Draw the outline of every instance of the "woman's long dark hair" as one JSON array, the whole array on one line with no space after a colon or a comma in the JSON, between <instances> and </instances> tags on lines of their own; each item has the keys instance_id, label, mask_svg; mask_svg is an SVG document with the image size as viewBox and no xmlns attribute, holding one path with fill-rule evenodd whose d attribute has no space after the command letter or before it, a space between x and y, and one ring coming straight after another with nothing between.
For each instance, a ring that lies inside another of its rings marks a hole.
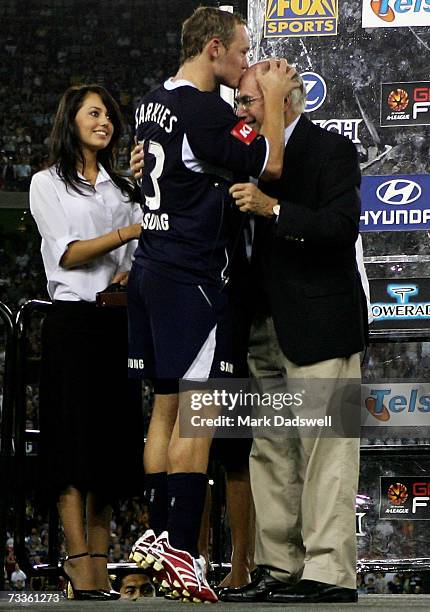
<instances>
[{"instance_id":1,"label":"woman's long dark hair","mask_svg":"<svg viewBox=\"0 0 430 612\"><path fill-rule=\"evenodd\" d=\"M123 122L118 104L104 87L96 84L86 84L69 87L63 95L60 101L50 136L50 145L49 166L55 165L59 176L65 182L66 186L72 188L82 195L88 194L88 183L79 177L76 166L79 161L85 168L85 161L75 122L76 115L81 107L87 94L94 93L99 95L107 109L114 128L112 137L107 147L97 152L97 161L101 163L113 181L121 190L124 194L133 200L134 188L130 181L118 173L115 169L118 144L123 131Z\"/></svg>"}]
</instances>

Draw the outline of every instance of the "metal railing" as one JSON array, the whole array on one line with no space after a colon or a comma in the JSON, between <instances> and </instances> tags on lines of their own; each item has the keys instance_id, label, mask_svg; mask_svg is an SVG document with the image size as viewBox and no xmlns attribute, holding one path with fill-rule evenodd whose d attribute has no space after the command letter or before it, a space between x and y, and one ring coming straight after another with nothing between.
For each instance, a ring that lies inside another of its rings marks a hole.
<instances>
[{"instance_id":1,"label":"metal railing","mask_svg":"<svg viewBox=\"0 0 430 612\"><path fill-rule=\"evenodd\" d=\"M15 347L13 313L4 303L0 302L0 317L5 327L5 352L3 394L0 428L0 480L2 488L0 499L0 590L4 590L4 574L3 569L5 561L5 547L7 532L7 519L11 500L12 472L13 408L14 377Z\"/></svg>"},{"instance_id":2,"label":"metal railing","mask_svg":"<svg viewBox=\"0 0 430 612\"><path fill-rule=\"evenodd\" d=\"M14 470L16 486L14 488L13 494L15 517L14 546L15 554L24 570L30 570L25 548L26 496L26 492L23 486L26 479L26 406L27 402L26 393L26 388L28 381L28 370L27 347L31 320L34 313L47 313L52 304L46 301L38 300L29 300L18 311L15 322L16 353L15 396L14 443ZM58 544L58 521L56 512L49 512L50 522L53 521L52 527L56 527L50 531L48 557L50 561L54 558Z\"/></svg>"}]
</instances>

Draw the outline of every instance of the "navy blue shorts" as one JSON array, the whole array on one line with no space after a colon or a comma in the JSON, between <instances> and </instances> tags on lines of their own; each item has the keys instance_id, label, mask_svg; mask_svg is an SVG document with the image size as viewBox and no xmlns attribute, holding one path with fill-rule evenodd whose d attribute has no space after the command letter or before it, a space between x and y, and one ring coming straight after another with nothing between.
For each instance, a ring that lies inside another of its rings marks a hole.
<instances>
[{"instance_id":1,"label":"navy blue shorts","mask_svg":"<svg viewBox=\"0 0 430 612\"><path fill-rule=\"evenodd\" d=\"M134 263L128 281L129 352L128 367L130 377L152 379L154 383L155 391L167 393L177 392L177 379L204 381L210 378L229 378L234 375L232 351L232 317L228 296L217 287L212 285L194 285L177 282L148 270ZM171 388L168 381L176 381L176 387ZM163 380L167 384L163 392Z\"/></svg>"}]
</instances>

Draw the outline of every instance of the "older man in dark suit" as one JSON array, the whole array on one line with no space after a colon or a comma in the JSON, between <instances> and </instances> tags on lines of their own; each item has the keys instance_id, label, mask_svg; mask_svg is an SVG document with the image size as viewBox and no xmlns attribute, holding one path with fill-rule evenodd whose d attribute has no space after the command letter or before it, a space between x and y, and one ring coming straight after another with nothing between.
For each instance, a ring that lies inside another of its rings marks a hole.
<instances>
[{"instance_id":1,"label":"older man in dark suit","mask_svg":"<svg viewBox=\"0 0 430 612\"><path fill-rule=\"evenodd\" d=\"M285 375L290 382L296 380L318 381L360 379L360 351L364 348L367 334L367 317L365 300L356 263L355 249L360 213L360 173L355 145L345 137L325 131L311 123L304 115L305 94L303 83L285 101L285 151L283 173L279 181L257 186L251 183L236 184L230 190L240 211L256 214L253 257L259 282L255 298L257 306L250 342L250 369L258 380ZM251 478L257 521L255 561L260 569L252 584L238 589L228 589L221 593L221 600L239 602L268 601L285 603L356 602L355 500L359 470L359 433L355 437L331 437L321 436L274 439L269 436L255 438L250 459ZM251 69L241 78L238 114L251 126L258 129L264 117L264 101L255 79L255 69ZM333 399L333 386L322 384L317 403L329 412Z\"/></svg>"}]
</instances>

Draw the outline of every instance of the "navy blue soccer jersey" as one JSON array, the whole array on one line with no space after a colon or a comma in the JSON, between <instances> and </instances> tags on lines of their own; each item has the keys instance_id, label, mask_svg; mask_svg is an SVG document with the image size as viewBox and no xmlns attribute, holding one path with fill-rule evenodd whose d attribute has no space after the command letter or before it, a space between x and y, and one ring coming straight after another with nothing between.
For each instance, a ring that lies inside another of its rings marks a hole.
<instances>
[{"instance_id":1,"label":"navy blue soccer jersey","mask_svg":"<svg viewBox=\"0 0 430 612\"><path fill-rule=\"evenodd\" d=\"M258 178L264 170L267 161L269 145L264 137L260 136L235 116L231 108L217 93L200 91L189 82L168 80L143 98L135 113L137 139L144 144L145 163L141 185L143 209L142 231L135 257L135 263L180 282L195 283L224 283L229 269L229 217L233 207L227 190L234 178L253 176Z\"/></svg>"}]
</instances>

